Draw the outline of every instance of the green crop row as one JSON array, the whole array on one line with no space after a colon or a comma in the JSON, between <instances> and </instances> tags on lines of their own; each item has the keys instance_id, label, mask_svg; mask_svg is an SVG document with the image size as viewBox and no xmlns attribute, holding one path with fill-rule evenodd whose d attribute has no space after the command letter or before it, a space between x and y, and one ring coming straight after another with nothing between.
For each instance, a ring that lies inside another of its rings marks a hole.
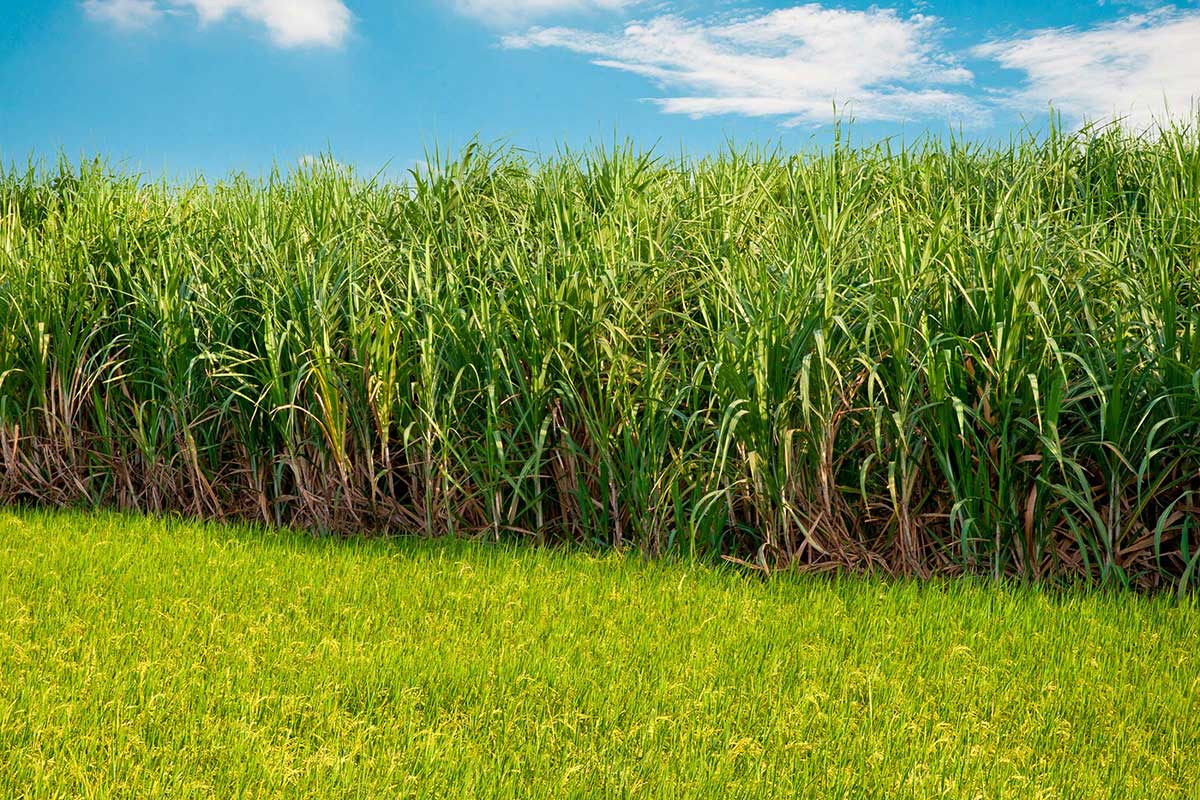
<instances>
[{"instance_id":1,"label":"green crop row","mask_svg":"<svg viewBox=\"0 0 1200 800\"><path fill-rule=\"evenodd\" d=\"M0 501L59 506L86 504L348 531L391 531L571 542L740 560L757 568L862 569L917 575L958 573L1183 589L1200 584L1200 150L1195 124L1137 137L1116 127L1022 137L1000 146L928 139L916 145L735 151L690 162L619 146L534 160L515 150L472 145L456 157L436 157L402 183L364 178L328 159L280 175L185 183L152 182L93 163L6 169L0 176Z\"/></svg>"}]
</instances>

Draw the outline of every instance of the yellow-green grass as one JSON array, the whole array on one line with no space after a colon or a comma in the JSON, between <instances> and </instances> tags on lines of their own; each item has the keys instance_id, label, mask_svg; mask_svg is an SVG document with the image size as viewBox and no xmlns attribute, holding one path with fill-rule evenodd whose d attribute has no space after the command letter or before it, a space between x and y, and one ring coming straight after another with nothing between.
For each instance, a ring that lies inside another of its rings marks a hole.
<instances>
[{"instance_id":1,"label":"yellow-green grass","mask_svg":"<svg viewBox=\"0 0 1200 800\"><path fill-rule=\"evenodd\" d=\"M1050 593L1001 585L789 577L766 581L711 567L443 540L347 541L256 529L93 514L0 513L0 797L981 797L1194 797L1200 780L1200 611L1196 604L1124 593Z\"/></svg>"}]
</instances>

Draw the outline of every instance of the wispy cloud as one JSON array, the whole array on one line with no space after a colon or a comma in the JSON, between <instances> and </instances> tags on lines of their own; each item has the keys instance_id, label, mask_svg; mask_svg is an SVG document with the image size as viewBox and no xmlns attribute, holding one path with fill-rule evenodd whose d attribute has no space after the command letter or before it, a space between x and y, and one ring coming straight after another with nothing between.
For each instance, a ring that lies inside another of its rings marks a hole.
<instances>
[{"instance_id":1,"label":"wispy cloud","mask_svg":"<svg viewBox=\"0 0 1200 800\"><path fill-rule=\"evenodd\" d=\"M84 0L83 5L84 12L95 19L125 30L140 29L152 24L160 15L161 11L153 0Z\"/></svg>"},{"instance_id":2,"label":"wispy cloud","mask_svg":"<svg viewBox=\"0 0 1200 800\"><path fill-rule=\"evenodd\" d=\"M1024 109L1041 110L1051 103L1071 121L1106 120L1122 115L1130 126L1143 127L1164 116L1190 113L1193 104L1200 96L1200 12L1169 9L1137 15L1085 30L1066 28L1040 30L1024 36L989 42L974 49L975 56L996 60L1001 66L1026 73L1022 86L999 94L1000 102Z\"/></svg>"},{"instance_id":3,"label":"wispy cloud","mask_svg":"<svg viewBox=\"0 0 1200 800\"><path fill-rule=\"evenodd\" d=\"M638 4L641 0L452 0L452 4L456 11L494 25L506 25L521 22L527 22L536 18L559 14L586 11L621 11Z\"/></svg>"},{"instance_id":4,"label":"wispy cloud","mask_svg":"<svg viewBox=\"0 0 1200 800\"><path fill-rule=\"evenodd\" d=\"M858 11L823 7L815 3L732 20L694 21L668 15L628 25L619 34L603 34L562 27L536 28L501 40L509 48L561 48L588 56L598 65L647 77L674 95L653 100L666 112L699 117L722 114L777 116L792 124L828 122L837 113L849 113L861 120L897 120L948 115L970 119L986 113L963 93L946 87L969 82L973 76L940 48L940 23L936 18L920 14L904 17L889 8Z\"/></svg>"},{"instance_id":5,"label":"wispy cloud","mask_svg":"<svg viewBox=\"0 0 1200 800\"><path fill-rule=\"evenodd\" d=\"M264 26L272 42L281 47L318 46L337 47L342 43L350 30L352 15L342 0L161 0L85 0L84 9L91 16L126 29L146 27L165 13L192 13L204 24L212 24L229 17L239 17Z\"/></svg>"}]
</instances>

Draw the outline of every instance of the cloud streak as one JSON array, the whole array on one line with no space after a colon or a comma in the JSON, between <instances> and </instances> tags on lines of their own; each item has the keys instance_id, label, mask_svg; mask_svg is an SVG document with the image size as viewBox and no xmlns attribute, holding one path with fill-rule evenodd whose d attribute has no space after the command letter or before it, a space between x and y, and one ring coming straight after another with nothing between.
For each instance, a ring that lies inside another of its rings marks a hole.
<instances>
[{"instance_id":1,"label":"cloud streak","mask_svg":"<svg viewBox=\"0 0 1200 800\"><path fill-rule=\"evenodd\" d=\"M726 114L781 117L789 124L822 123L846 112L861 120L897 120L952 115L962 118L980 118L987 113L955 87L971 82L972 74L939 47L940 22L926 15L901 16L891 9L845 10L810 4L728 21L695 22L669 15L626 26L619 34L603 34L562 27L538 28L502 38L503 46L515 49L558 48L586 55L597 65L647 77L672 95L654 100L664 112L701 117Z\"/></svg>"},{"instance_id":2,"label":"cloud streak","mask_svg":"<svg viewBox=\"0 0 1200 800\"><path fill-rule=\"evenodd\" d=\"M1071 28L1047 29L1011 39L991 41L974 49L974 54L1026 74L1023 86L997 94L1001 103L1028 110L1044 109L1051 103L1072 121L1109 120L1119 115L1132 127L1144 127L1170 114L1177 116L1189 113L1200 91L1200 12L1169 9L1133 16L1086 30Z\"/></svg>"},{"instance_id":3,"label":"cloud streak","mask_svg":"<svg viewBox=\"0 0 1200 800\"><path fill-rule=\"evenodd\" d=\"M150 26L162 13L153 0L85 0L82 5L86 14L92 18L124 30L134 30Z\"/></svg>"},{"instance_id":4,"label":"cloud streak","mask_svg":"<svg viewBox=\"0 0 1200 800\"><path fill-rule=\"evenodd\" d=\"M491 25L508 25L554 15L588 11L619 12L638 4L639 0L452 0L452 5L458 13L472 17Z\"/></svg>"},{"instance_id":5,"label":"cloud streak","mask_svg":"<svg viewBox=\"0 0 1200 800\"><path fill-rule=\"evenodd\" d=\"M153 0L85 0L83 6L86 13L93 18L127 30L147 27L167 13L189 13L194 15L202 25L214 24L230 17L239 17L264 27L270 39L275 45L286 48L306 46L339 47L349 32L353 16L342 0L166 0L160 3Z\"/></svg>"}]
</instances>

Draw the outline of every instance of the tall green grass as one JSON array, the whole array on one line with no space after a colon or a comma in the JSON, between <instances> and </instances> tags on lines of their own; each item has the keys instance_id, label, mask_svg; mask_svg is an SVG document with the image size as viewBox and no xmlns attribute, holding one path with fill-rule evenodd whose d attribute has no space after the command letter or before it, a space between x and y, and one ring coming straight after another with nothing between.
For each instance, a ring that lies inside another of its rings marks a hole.
<instances>
[{"instance_id":1,"label":"tall green grass","mask_svg":"<svg viewBox=\"0 0 1200 800\"><path fill-rule=\"evenodd\" d=\"M0 176L0 499L49 505L90 504L347 531L394 530L640 548L650 554L727 555L759 568L870 569L915 575L955 573L1186 589L1200 584L1200 151L1195 124L1137 137L1115 127L1016 139L1004 147L940 141L806 152L748 149L685 163L619 146L532 160L518 151L471 145L455 158L437 157L400 185L362 178L328 159L283 175L172 185L114 171L102 162L10 169Z\"/></svg>"}]
</instances>

